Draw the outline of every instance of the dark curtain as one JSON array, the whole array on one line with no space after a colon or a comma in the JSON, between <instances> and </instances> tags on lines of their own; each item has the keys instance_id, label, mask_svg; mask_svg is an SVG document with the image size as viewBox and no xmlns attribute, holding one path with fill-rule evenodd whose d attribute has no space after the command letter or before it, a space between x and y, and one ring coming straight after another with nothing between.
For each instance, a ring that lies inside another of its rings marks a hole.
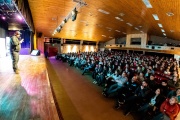
<instances>
[{"instance_id":1,"label":"dark curtain","mask_svg":"<svg viewBox=\"0 0 180 120\"><path fill-rule=\"evenodd\" d=\"M31 34L32 33L28 30L20 30L21 34L21 39L24 39L24 41L21 45L21 48L30 48ZM9 37L12 37L13 36L15 31L11 30L9 30L8 33L9 33Z\"/></svg>"},{"instance_id":2,"label":"dark curtain","mask_svg":"<svg viewBox=\"0 0 180 120\"><path fill-rule=\"evenodd\" d=\"M30 48L31 35L30 37L31 34L29 30L23 30L19 32L23 33L21 34L21 38L25 40L24 41L21 45L21 48Z\"/></svg>"}]
</instances>

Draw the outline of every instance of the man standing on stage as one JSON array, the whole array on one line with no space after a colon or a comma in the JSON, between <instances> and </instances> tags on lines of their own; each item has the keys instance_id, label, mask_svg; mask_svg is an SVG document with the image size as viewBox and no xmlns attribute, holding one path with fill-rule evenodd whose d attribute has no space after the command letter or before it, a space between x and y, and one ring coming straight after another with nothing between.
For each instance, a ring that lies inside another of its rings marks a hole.
<instances>
[{"instance_id":1,"label":"man standing on stage","mask_svg":"<svg viewBox=\"0 0 180 120\"><path fill-rule=\"evenodd\" d=\"M21 44L24 40L23 39L19 40L20 38L21 33L18 31L17 31L13 34L15 35L11 37L10 44L10 51L12 59L13 69L16 74L20 73L19 72L18 67L17 63L18 65L19 57L19 52L21 48Z\"/></svg>"}]
</instances>

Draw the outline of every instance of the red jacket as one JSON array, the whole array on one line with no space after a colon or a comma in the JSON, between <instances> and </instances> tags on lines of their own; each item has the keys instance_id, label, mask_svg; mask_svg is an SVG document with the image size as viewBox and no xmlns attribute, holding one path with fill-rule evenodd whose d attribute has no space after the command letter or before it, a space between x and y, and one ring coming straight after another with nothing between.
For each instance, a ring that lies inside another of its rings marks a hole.
<instances>
[{"instance_id":1,"label":"red jacket","mask_svg":"<svg viewBox=\"0 0 180 120\"><path fill-rule=\"evenodd\" d=\"M176 116L177 116L179 112L179 108L178 104L170 105L169 100L170 99L166 99L162 104L160 108L160 111L165 114L169 116L170 120L174 120Z\"/></svg>"}]
</instances>

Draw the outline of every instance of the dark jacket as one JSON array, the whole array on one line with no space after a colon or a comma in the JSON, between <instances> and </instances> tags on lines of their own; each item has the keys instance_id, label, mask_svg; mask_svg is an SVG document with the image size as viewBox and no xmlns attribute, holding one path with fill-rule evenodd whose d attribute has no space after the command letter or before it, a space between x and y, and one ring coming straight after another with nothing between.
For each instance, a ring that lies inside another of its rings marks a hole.
<instances>
[{"instance_id":1,"label":"dark jacket","mask_svg":"<svg viewBox=\"0 0 180 120\"><path fill-rule=\"evenodd\" d=\"M19 52L21 47L20 48L20 43L19 39L15 36L12 36L10 40L10 52L15 52L13 51L18 52Z\"/></svg>"},{"instance_id":2,"label":"dark jacket","mask_svg":"<svg viewBox=\"0 0 180 120\"><path fill-rule=\"evenodd\" d=\"M138 88L139 84L137 82L133 82L129 81L127 82L126 82L123 88L124 92L129 92L134 93L137 88Z\"/></svg>"},{"instance_id":3,"label":"dark jacket","mask_svg":"<svg viewBox=\"0 0 180 120\"><path fill-rule=\"evenodd\" d=\"M173 89L175 89L180 88L180 82L179 81L175 82L173 80L169 80L168 83L169 87Z\"/></svg>"},{"instance_id":4,"label":"dark jacket","mask_svg":"<svg viewBox=\"0 0 180 120\"><path fill-rule=\"evenodd\" d=\"M139 97L146 98L147 96L150 92L150 91L149 87L147 87L143 88L142 90L140 85L135 91L135 95L137 95Z\"/></svg>"},{"instance_id":5,"label":"dark jacket","mask_svg":"<svg viewBox=\"0 0 180 120\"><path fill-rule=\"evenodd\" d=\"M155 100L157 102L153 105L156 106L158 108L160 108L160 106L162 103L164 99L165 98L161 95L158 95ZM152 95L149 101L150 104L152 98L155 97L155 93L153 96Z\"/></svg>"}]
</instances>

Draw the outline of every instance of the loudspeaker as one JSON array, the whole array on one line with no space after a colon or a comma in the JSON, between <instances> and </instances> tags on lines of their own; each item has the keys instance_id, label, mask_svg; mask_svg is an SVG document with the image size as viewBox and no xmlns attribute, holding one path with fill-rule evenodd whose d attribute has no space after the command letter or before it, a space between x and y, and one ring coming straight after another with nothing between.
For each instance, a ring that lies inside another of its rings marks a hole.
<instances>
[{"instance_id":1,"label":"loudspeaker","mask_svg":"<svg viewBox=\"0 0 180 120\"><path fill-rule=\"evenodd\" d=\"M152 41L148 41L148 45L151 45L152 43Z\"/></svg>"},{"instance_id":2,"label":"loudspeaker","mask_svg":"<svg viewBox=\"0 0 180 120\"><path fill-rule=\"evenodd\" d=\"M38 38L41 38L42 36L42 32L38 32L37 35Z\"/></svg>"},{"instance_id":3,"label":"loudspeaker","mask_svg":"<svg viewBox=\"0 0 180 120\"><path fill-rule=\"evenodd\" d=\"M31 53L32 56L39 56L40 54L40 50L33 50Z\"/></svg>"}]
</instances>

